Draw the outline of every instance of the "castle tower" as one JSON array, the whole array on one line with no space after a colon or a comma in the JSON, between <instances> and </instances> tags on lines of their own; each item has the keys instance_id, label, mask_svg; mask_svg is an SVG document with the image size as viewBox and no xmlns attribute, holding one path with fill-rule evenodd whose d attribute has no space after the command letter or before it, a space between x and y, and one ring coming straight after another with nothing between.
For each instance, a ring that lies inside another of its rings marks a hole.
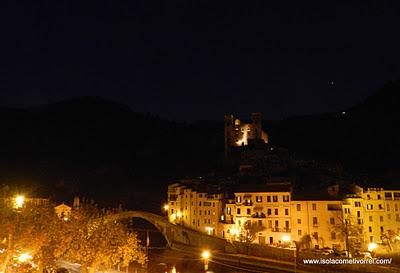
<instances>
[{"instance_id":1,"label":"castle tower","mask_svg":"<svg viewBox=\"0 0 400 273\"><path fill-rule=\"evenodd\" d=\"M252 127L251 138L256 139L261 139L262 137L262 114L258 112L256 113L251 113Z\"/></svg>"}]
</instances>

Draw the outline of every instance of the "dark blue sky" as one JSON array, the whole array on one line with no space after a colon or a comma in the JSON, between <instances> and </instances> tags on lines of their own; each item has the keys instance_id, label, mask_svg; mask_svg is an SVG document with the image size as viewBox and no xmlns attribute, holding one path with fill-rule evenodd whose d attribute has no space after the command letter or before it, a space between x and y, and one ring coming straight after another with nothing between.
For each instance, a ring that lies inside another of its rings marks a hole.
<instances>
[{"instance_id":1,"label":"dark blue sky","mask_svg":"<svg viewBox=\"0 0 400 273\"><path fill-rule=\"evenodd\" d=\"M40 105L82 95L94 95L106 97L129 105L136 111L155 113L165 118L178 120L221 119L224 113L246 114L253 111L261 111L265 118L277 119L292 115L337 111L357 103L378 90L386 81L399 78L400 40L398 33L400 4L395 1L231 1L159 1L137 0L104 1L39 0L35 1L11 1L1 12L0 106Z\"/></svg>"}]
</instances>

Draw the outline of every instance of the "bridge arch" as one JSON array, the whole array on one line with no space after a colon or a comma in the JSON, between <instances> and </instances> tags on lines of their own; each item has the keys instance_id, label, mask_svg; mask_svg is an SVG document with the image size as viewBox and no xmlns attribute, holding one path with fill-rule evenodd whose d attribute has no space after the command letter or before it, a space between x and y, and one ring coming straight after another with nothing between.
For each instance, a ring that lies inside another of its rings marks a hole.
<instances>
[{"instance_id":1,"label":"bridge arch","mask_svg":"<svg viewBox=\"0 0 400 273\"><path fill-rule=\"evenodd\" d=\"M170 223L165 217L155 214L149 212L141 211L124 211L112 216L112 220L117 220L131 218L140 218L146 220L152 224L162 233L165 238L167 242L168 247L172 247L178 245L182 246L183 245L194 247L203 247L211 249L225 250L227 244L226 240L212 236L187 228L183 226Z\"/></svg>"},{"instance_id":2,"label":"bridge arch","mask_svg":"<svg viewBox=\"0 0 400 273\"><path fill-rule=\"evenodd\" d=\"M168 220L163 217L159 215L148 212L142 211L124 211L114 215L113 216L112 220L118 220L132 218L138 218L143 219L154 225L163 235L167 242L167 244L170 248L172 246L173 238L173 227L174 225L168 222Z\"/></svg>"}]
</instances>

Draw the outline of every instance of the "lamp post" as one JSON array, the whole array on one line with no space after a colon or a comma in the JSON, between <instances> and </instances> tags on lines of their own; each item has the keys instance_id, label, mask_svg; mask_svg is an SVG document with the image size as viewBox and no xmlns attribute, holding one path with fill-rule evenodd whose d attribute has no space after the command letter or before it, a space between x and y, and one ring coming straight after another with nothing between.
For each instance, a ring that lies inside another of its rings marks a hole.
<instances>
[{"instance_id":1,"label":"lamp post","mask_svg":"<svg viewBox=\"0 0 400 273\"><path fill-rule=\"evenodd\" d=\"M211 255L209 251L208 250L204 250L201 255L204 261L204 271L207 271L208 269L208 263Z\"/></svg>"},{"instance_id":2,"label":"lamp post","mask_svg":"<svg viewBox=\"0 0 400 273\"><path fill-rule=\"evenodd\" d=\"M297 258L299 250L299 246L298 242L294 240L293 242L295 243L294 259L294 269L295 273L297 273Z\"/></svg>"}]
</instances>

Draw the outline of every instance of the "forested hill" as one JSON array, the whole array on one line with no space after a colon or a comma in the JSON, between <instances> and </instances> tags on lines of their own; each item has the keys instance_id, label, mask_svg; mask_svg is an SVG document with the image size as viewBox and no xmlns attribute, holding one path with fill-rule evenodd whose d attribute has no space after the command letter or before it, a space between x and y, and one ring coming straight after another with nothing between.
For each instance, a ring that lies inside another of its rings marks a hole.
<instances>
[{"instance_id":1,"label":"forested hill","mask_svg":"<svg viewBox=\"0 0 400 273\"><path fill-rule=\"evenodd\" d=\"M102 98L92 97L82 97L40 107L18 109L0 108L0 184L27 185L34 194L58 192L62 195L69 196L79 193L98 198L137 200L146 199L145 193L151 191L162 193L166 191L166 185L172 178L209 172L221 167L223 155L223 117L218 121L208 121L189 123L182 123L164 120L152 115L138 113L126 106ZM400 122L400 82L390 82L379 92L359 105L339 112L321 115L293 117L277 122L264 122L264 129L270 134L271 142L276 145L288 148L291 153L297 156L304 155L340 161L348 173L374 173L398 175L400 143L397 133Z\"/></svg>"}]
</instances>

